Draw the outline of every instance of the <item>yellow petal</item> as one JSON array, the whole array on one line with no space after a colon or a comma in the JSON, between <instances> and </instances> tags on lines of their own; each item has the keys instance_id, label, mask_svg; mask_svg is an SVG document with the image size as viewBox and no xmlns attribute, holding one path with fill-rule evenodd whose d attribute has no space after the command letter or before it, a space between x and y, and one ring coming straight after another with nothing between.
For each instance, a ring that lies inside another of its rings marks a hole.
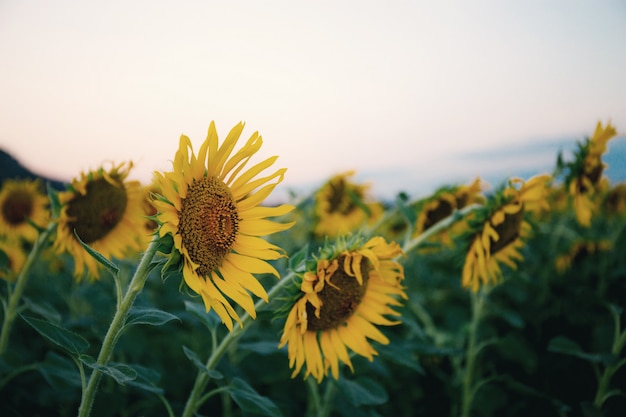
<instances>
[{"instance_id":1,"label":"yellow petal","mask_svg":"<svg viewBox=\"0 0 626 417\"><path fill-rule=\"evenodd\" d=\"M255 258L234 253L230 253L227 257L228 261L232 263L232 265L241 270L247 272L258 274L266 274L264 273L272 274L277 277L279 277L278 271L272 266L268 263L262 260Z\"/></svg>"},{"instance_id":2,"label":"yellow petal","mask_svg":"<svg viewBox=\"0 0 626 417\"><path fill-rule=\"evenodd\" d=\"M239 254L265 260L275 260L285 256L281 248L271 244L258 237L248 236L240 234L233 244L232 249Z\"/></svg>"},{"instance_id":3,"label":"yellow petal","mask_svg":"<svg viewBox=\"0 0 626 417\"><path fill-rule=\"evenodd\" d=\"M277 177L281 177L278 182L281 182L284 177L284 173L286 172L286 168L278 170L270 176L263 177L249 182L238 188L237 189L233 188L233 196L236 201L244 197L257 188L266 183Z\"/></svg>"},{"instance_id":4,"label":"yellow petal","mask_svg":"<svg viewBox=\"0 0 626 417\"><path fill-rule=\"evenodd\" d=\"M239 231L240 233L252 236L264 236L286 230L293 226L294 222L287 223L283 224L274 222L269 220L259 219L249 220L245 219L239 223Z\"/></svg>"},{"instance_id":5,"label":"yellow petal","mask_svg":"<svg viewBox=\"0 0 626 417\"><path fill-rule=\"evenodd\" d=\"M234 190L237 190L253 179L257 175L264 170L270 167L277 160L278 156L273 156L263 161L258 163L237 177L230 187Z\"/></svg>"},{"instance_id":6,"label":"yellow petal","mask_svg":"<svg viewBox=\"0 0 626 417\"><path fill-rule=\"evenodd\" d=\"M252 292L253 294L267 302L269 301L268 296L265 290L258 280L253 275L248 272L243 271L232 264L227 257L220 268L220 271L224 279L235 282L242 287Z\"/></svg>"},{"instance_id":7,"label":"yellow petal","mask_svg":"<svg viewBox=\"0 0 626 417\"><path fill-rule=\"evenodd\" d=\"M215 176L216 176L223 180L224 179L223 170L225 164L231 155L232 151L238 140L244 127L244 123L240 122L233 127L227 136L225 140L218 150L216 159L215 160Z\"/></svg>"},{"instance_id":8,"label":"yellow petal","mask_svg":"<svg viewBox=\"0 0 626 417\"><path fill-rule=\"evenodd\" d=\"M223 170L222 174L224 178L230 173L231 173L228 179L224 181L228 186L236 178L239 173L245 166L253 155L258 152L263 142L261 136L260 137L256 131L248 140L245 145L228 160Z\"/></svg>"},{"instance_id":9,"label":"yellow petal","mask_svg":"<svg viewBox=\"0 0 626 417\"><path fill-rule=\"evenodd\" d=\"M283 205L271 207L262 206L258 206L245 210L239 210L240 217L247 219L256 219L260 218L281 216L285 215L295 209L294 205L287 204L283 204Z\"/></svg>"}]
</instances>

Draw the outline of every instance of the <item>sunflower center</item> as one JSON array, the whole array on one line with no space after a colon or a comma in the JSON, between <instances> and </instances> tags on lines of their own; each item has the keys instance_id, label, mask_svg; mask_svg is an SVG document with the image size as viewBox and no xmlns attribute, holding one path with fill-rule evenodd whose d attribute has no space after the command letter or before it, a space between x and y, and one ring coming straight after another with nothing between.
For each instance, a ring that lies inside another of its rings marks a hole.
<instances>
[{"instance_id":1,"label":"sunflower center","mask_svg":"<svg viewBox=\"0 0 626 417\"><path fill-rule=\"evenodd\" d=\"M446 200L440 199L436 208L427 211L426 217L423 228L424 231L428 229L443 219L449 216L453 211L453 207L451 203Z\"/></svg>"},{"instance_id":2,"label":"sunflower center","mask_svg":"<svg viewBox=\"0 0 626 417\"><path fill-rule=\"evenodd\" d=\"M468 204L469 200L469 193L465 192L462 193L455 196L456 204L457 208L460 209L464 208Z\"/></svg>"},{"instance_id":3,"label":"sunflower center","mask_svg":"<svg viewBox=\"0 0 626 417\"><path fill-rule=\"evenodd\" d=\"M524 211L522 206L517 213L506 214L503 222L496 226L494 228L499 237L497 241L492 241L490 247L490 254L492 255L498 252L513 242L519 237L522 223L524 218Z\"/></svg>"},{"instance_id":4,"label":"sunflower center","mask_svg":"<svg viewBox=\"0 0 626 417\"><path fill-rule=\"evenodd\" d=\"M331 277L330 281L333 285L326 284L322 290L317 294L322 303L319 318L315 316L315 308L309 303L306 304L307 319L307 329L312 331L323 330L334 328L344 323L354 312L360 303L365 293L368 277L368 267L367 258L362 258L360 266L364 285L360 285L355 277L349 275L343 270L344 260L346 255L342 255L338 260L339 266L335 273Z\"/></svg>"},{"instance_id":5,"label":"sunflower center","mask_svg":"<svg viewBox=\"0 0 626 417\"><path fill-rule=\"evenodd\" d=\"M583 171L582 175L587 177L594 185L598 183L601 177L603 172L604 166L602 162L601 155L597 155L589 155L585 158Z\"/></svg>"},{"instance_id":6,"label":"sunflower center","mask_svg":"<svg viewBox=\"0 0 626 417\"><path fill-rule=\"evenodd\" d=\"M350 190L344 180L340 179L341 180L329 183L330 190L328 198L329 208L329 212L332 213L348 214L355 210L356 205L353 199L363 197L355 190ZM355 193L354 197L348 193Z\"/></svg>"},{"instance_id":7,"label":"sunflower center","mask_svg":"<svg viewBox=\"0 0 626 417\"><path fill-rule=\"evenodd\" d=\"M222 264L223 259L230 252L238 234L239 218L237 206L227 185L217 177L204 177L189 186L186 198L182 200L179 225L183 245L187 250L192 261L199 265L197 272L200 276L206 276Z\"/></svg>"},{"instance_id":8,"label":"sunflower center","mask_svg":"<svg viewBox=\"0 0 626 417\"><path fill-rule=\"evenodd\" d=\"M78 235L85 243L90 244L104 237L114 229L121 219L126 209L128 198L125 187L119 181L115 186L102 177L88 183L86 187L86 194L75 197L68 205L67 214L73 220L68 223L70 229L74 229Z\"/></svg>"},{"instance_id":9,"label":"sunflower center","mask_svg":"<svg viewBox=\"0 0 626 417\"><path fill-rule=\"evenodd\" d=\"M10 196L6 200L2 207L2 215L6 222L12 225L17 225L24 222L30 215L33 209L33 202L32 195L27 192L21 190L17 190L12 192Z\"/></svg>"}]
</instances>

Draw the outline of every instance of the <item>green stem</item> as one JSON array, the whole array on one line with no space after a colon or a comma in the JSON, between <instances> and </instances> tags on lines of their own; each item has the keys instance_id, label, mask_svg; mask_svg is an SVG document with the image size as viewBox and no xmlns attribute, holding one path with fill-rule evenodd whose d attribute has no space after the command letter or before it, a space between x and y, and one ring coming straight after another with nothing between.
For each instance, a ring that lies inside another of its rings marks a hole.
<instances>
[{"instance_id":1,"label":"green stem","mask_svg":"<svg viewBox=\"0 0 626 417\"><path fill-rule=\"evenodd\" d=\"M477 346L478 340L478 328L482 318L485 301L485 294L483 287L478 293L471 293L472 307L472 314L469 331L469 338L466 353L466 363L462 382L461 417L469 417L474 394L474 375L476 366L476 362L478 354Z\"/></svg>"},{"instance_id":2,"label":"green stem","mask_svg":"<svg viewBox=\"0 0 626 417\"><path fill-rule=\"evenodd\" d=\"M118 339L124 326L127 315L137 296L143 288L151 269L151 263L157 250L158 244L158 236L155 236L142 258L129 284L124 297L114 315L109 328L104 338L96 363L102 366L106 366L110 359ZM84 417L89 416L91 411L98 385L102 375L100 370L94 369L89 378L86 390L84 391L78 413L79 417Z\"/></svg>"},{"instance_id":3,"label":"green stem","mask_svg":"<svg viewBox=\"0 0 626 417\"><path fill-rule=\"evenodd\" d=\"M615 365L606 367L600 379L597 391L594 400L594 404L596 408L600 409L608 397L607 392L610 386L611 379L613 375L624 362L619 362ZM619 328L612 347L612 354L618 358L626 342L626 329L619 335ZM617 324L619 327L619 322Z\"/></svg>"},{"instance_id":4,"label":"green stem","mask_svg":"<svg viewBox=\"0 0 626 417\"><path fill-rule=\"evenodd\" d=\"M413 313L420 321L423 327L425 333L438 345L439 339L440 339L438 331L431 316L420 302L413 297L412 296L408 303L408 306Z\"/></svg>"},{"instance_id":5,"label":"green stem","mask_svg":"<svg viewBox=\"0 0 626 417\"><path fill-rule=\"evenodd\" d=\"M27 282L30 270L35 261L38 257L42 249L47 242L49 236L53 233L57 226L56 222L52 222L39 236L31 250L16 280L14 289L11 293L9 285L9 295L8 304L6 305L2 328L0 335L0 357L7 350L11 328L18 311L18 304Z\"/></svg>"},{"instance_id":6,"label":"green stem","mask_svg":"<svg viewBox=\"0 0 626 417\"><path fill-rule=\"evenodd\" d=\"M470 205L455 211L452 214L438 222L413 239L407 242L403 246L403 250L406 254L420 246L431 237L448 228L469 213L481 206L475 205Z\"/></svg>"},{"instance_id":7,"label":"green stem","mask_svg":"<svg viewBox=\"0 0 626 417\"><path fill-rule=\"evenodd\" d=\"M315 416L319 416L322 405L319 393L319 386L315 380L311 377L307 377L306 382L309 394L308 397L307 411L306 416L311 417Z\"/></svg>"},{"instance_id":8,"label":"green stem","mask_svg":"<svg viewBox=\"0 0 626 417\"><path fill-rule=\"evenodd\" d=\"M319 413L318 417L325 417L329 416L332 408L332 400L335 393L336 387L335 381L328 380L326 385L326 389L323 398L322 404ZM311 379L313 378L308 378Z\"/></svg>"},{"instance_id":9,"label":"green stem","mask_svg":"<svg viewBox=\"0 0 626 417\"><path fill-rule=\"evenodd\" d=\"M206 367L209 370L214 369L221 359L232 343L238 339L251 324L253 319L248 313L244 313L241 317L241 325L235 328L224 337L216 349L214 349L207 362ZM184 409L182 417L191 417L201 404L199 400L208 382L209 375L205 372L199 370L195 382ZM270 302L279 291L292 280L293 276L292 271L275 284L268 293L268 298ZM266 305L264 300L258 300L254 307L255 311L259 311Z\"/></svg>"}]
</instances>

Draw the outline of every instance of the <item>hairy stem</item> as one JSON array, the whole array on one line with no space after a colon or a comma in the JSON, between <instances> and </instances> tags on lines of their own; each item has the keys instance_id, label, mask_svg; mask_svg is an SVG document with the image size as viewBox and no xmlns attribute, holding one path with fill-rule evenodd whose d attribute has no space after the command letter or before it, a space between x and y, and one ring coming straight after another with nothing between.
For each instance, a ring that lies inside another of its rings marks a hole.
<instances>
[{"instance_id":1,"label":"hairy stem","mask_svg":"<svg viewBox=\"0 0 626 417\"><path fill-rule=\"evenodd\" d=\"M128 314L137 296L143 288L151 269L151 263L157 250L158 242L158 234L152 241L143 256L129 284L125 294L120 304L113 317L108 330L104 338L96 363L102 366L106 366L111 358L114 349L125 323ZM85 390L82 397L78 412L78 417L85 417L90 415L98 385L102 375L100 370L94 369L90 376Z\"/></svg>"},{"instance_id":2,"label":"hairy stem","mask_svg":"<svg viewBox=\"0 0 626 417\"><path fill-rule=\"evenodd\" d=\"M19 302L28 280L30 270L41 251L47 242L49 236L53 233L57 226L56 222L51 222L47 228L41 233L31 250L16 280L15 285L12 292L9 285L9 297L6 305L2 328L0 334L0 356L8 349L9 336L14 320L17 315Z\"/></svg>"}]
</instances>

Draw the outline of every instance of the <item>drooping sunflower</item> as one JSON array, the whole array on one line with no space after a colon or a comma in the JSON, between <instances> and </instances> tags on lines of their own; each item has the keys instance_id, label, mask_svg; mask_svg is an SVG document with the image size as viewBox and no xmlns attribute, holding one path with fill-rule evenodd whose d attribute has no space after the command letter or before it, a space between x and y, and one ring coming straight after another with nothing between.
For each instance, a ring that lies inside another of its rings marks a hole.
<instances>
[{"instance_id":1,"label":"drooping sunflower","mask_svg":"<svg viewBox=\"0 0 626 417\"><path fill-rule=\"evenodd\" d=\"M626 214L626 183L619 183L612 187L607 193L604 199L604 207L607 213L611 215L622 216Z\"/></svg>"},{"instance_id":2,"label":"drooping sunflower","mask_svg":"<svg viewBox=\"0 0 626 417\"><path fill-rule=\"evenodd\" d=\"M244 127L243 123L236 124L220 146L215 126L211 121L206 139L201 146L197 158L193 151L190 139L182 134L173 165L173 172L155 173L162 194L154 202L159 212L156 217L160 225L159 233L162 239L170 236L172 240L167 267L181 271L186 285L194 292L201 296L207 310L214 309L229 330L233 329L233 318L242 326L242 321L231 303L239 304L252 318L256 317L253 300L249 292L266 301L268 297L264 288L253 274L272 274L279 278L278 271L266 261L278 259L285 256L281 248L264 240L262 236L289 229L294 223L280 223L269 220L268 217L282 216L293 210L293 206L286 204L274 207L265 207L260 205L283 179L286 169L279 169L270 175L257 177L277 160L276 155L245 169L246 165L262 146L262 137L255 131L241 149L232 154Z\"/></svg>"},{"instance_id":3,"label":"drooping sunflower","mask_svg":"<svg viewBox=\"0 0 626 417\"><path fill-rule=\"evenodd\" d=\"M74 259L74 277L80 281L86 273L90 280L100 279L100 265L85 249L75 237L75 232L83 242L107 258L114 257L120 259L140 248L144 231L143 227L145 220L142 205L143 195L140 182L126 180L133 163L122 163L109 169L101 168L83 173L72 181L65 191L59 193L59 201L61 205L57 234L54 244L57 253L69 253Z\"/></svg>"},{"instance_id":4,"label":"drooping sunflower","mask_svg":"<svg viewBox=\"0 0 626 417\"><path fill-rule=\"evenodd\" d=\"M607 142L617 134L615 129L609 122L606 127L602 127L602 123L598 122L593 136L579 143L572 162L564 162L560 153L557 160L557 175L562 171L566 171L564 183L573 201L573 205L577 220L583 227L590 227L592 215L597 211L599 201L599 195L608 188L608 182L603 175L603 171L606 166L602 160L602 156L606 151Z\"/></svg>"},{"instance_id":5,"label":"drooping sunflower","mask_svg":"<svg viewBox=\"0 0 626 417\"><path fill-rule=\"evenodd\" d=\"M577 239L572 244L568 252L555 258L555 266L558 272L562 273L570 269L573 263L580 259L593 255L594 253L612 250L613 246L612 242L608 240L593 240Z\"/></svg>"},{"instance_id":6,"label":"drooping sunflower","mask_svg":"<svg viewBox=\"0 0 626 417\"><path fill-rule=\"evenodd\" d=\"M315 214L317 218L314 234L318 237L326 237L333 238L340 235L357 231L359 227L372 223L380 218L384 210L382 204L370 201L367 194L369 185L355 183L349 179L356 174L353 170L336 175L329 180L315 193Z\"/></svg>"},{"instance_id":7,"label":"drooping sunflower","mask_svg":"<svg viewBox=\"0 0 626 417\"><path fill-rule=\"evenodd\" d=\"M455 210L459 210L471 204L483 204L485 199L482 193L483 187L479 178L477 178L470 185L447 186L442 187L429 197L419 201L416 205L417 218L413 233L413 237L417 237L436 224L451 215ZM463 227L462 222L459 221L449 229L433 236L433 240L437 240L447 245L453 244L451 236L457 234L459 226Z\"/></svg>"},{"instance_id":8,"label":"drooping sunflower","mask_svg":"<svg viewBox=\"0 0 626 417\"><path fill-rule=\"evenodd\" d=\"M462 273L462 287L470 288L475 292L483 285L499 282L502 278L500 264L504 264L514 269L523 258L519 250L524 246L525 242L531 231L531 226L527 219L527 215L547 208L547 186L552 177L548 175L538 175L525 182L519 179L511 179L506 187L502 188L489 198L486 205L474 212L472 217L468 220L466 236L469 245Z\"/></svg>"},{"instance_id":9,"label":"drooping sunflower","mask_svg":"<svg viewBox=\"0 0 626 417\"><path fill-rule=\"evenodd\" d=\"M19 242L12 241L0 240L0 278L4 279L10 282L14 282L18 274L22 268L26 260L26 256Z\"/></svg>"},{"instance_id":10,"label":"drooping sunflower","mask_svg":"<svg viewBox=\"0 0 626 417\"><path fill-rule=\"evenodd\" d=\"M390 320L386 315L397 316L401 315L392 308L403 305L400 298L407 299L402 283L404 272L402 266L393 259L403 253L397 243L388 243L381 237L374 237L364 244L357 237L349 240L339 238L335 246L326 244L321 250L318 259L305 263L305 269L296 275L295 285L282 312L287 316L279 346L288 345L289 366L293 369L292 378L306 365L305 378L311 375L320 383L330 372L336 380L339 376L339 362L343 363L353 370L348 349L372 361L377 352L368 339L387 345L390 340L375 326L400 324L398 320Z\"/></svg>"},{"instance_id":11,"label":"drooping sunflower","mask_svg":"<svg viewBox=\"0 0 626 417\"><path fill-rule=\"evenodd\" d=\"M0 191L0 235L16 240L20 238L28 242L35 242L39 231L28 222L32 222L40 228L45 228L49 220L49 200L47 196L42 193L40 180L5 180Z\"/></svg>"}]
</instances>

